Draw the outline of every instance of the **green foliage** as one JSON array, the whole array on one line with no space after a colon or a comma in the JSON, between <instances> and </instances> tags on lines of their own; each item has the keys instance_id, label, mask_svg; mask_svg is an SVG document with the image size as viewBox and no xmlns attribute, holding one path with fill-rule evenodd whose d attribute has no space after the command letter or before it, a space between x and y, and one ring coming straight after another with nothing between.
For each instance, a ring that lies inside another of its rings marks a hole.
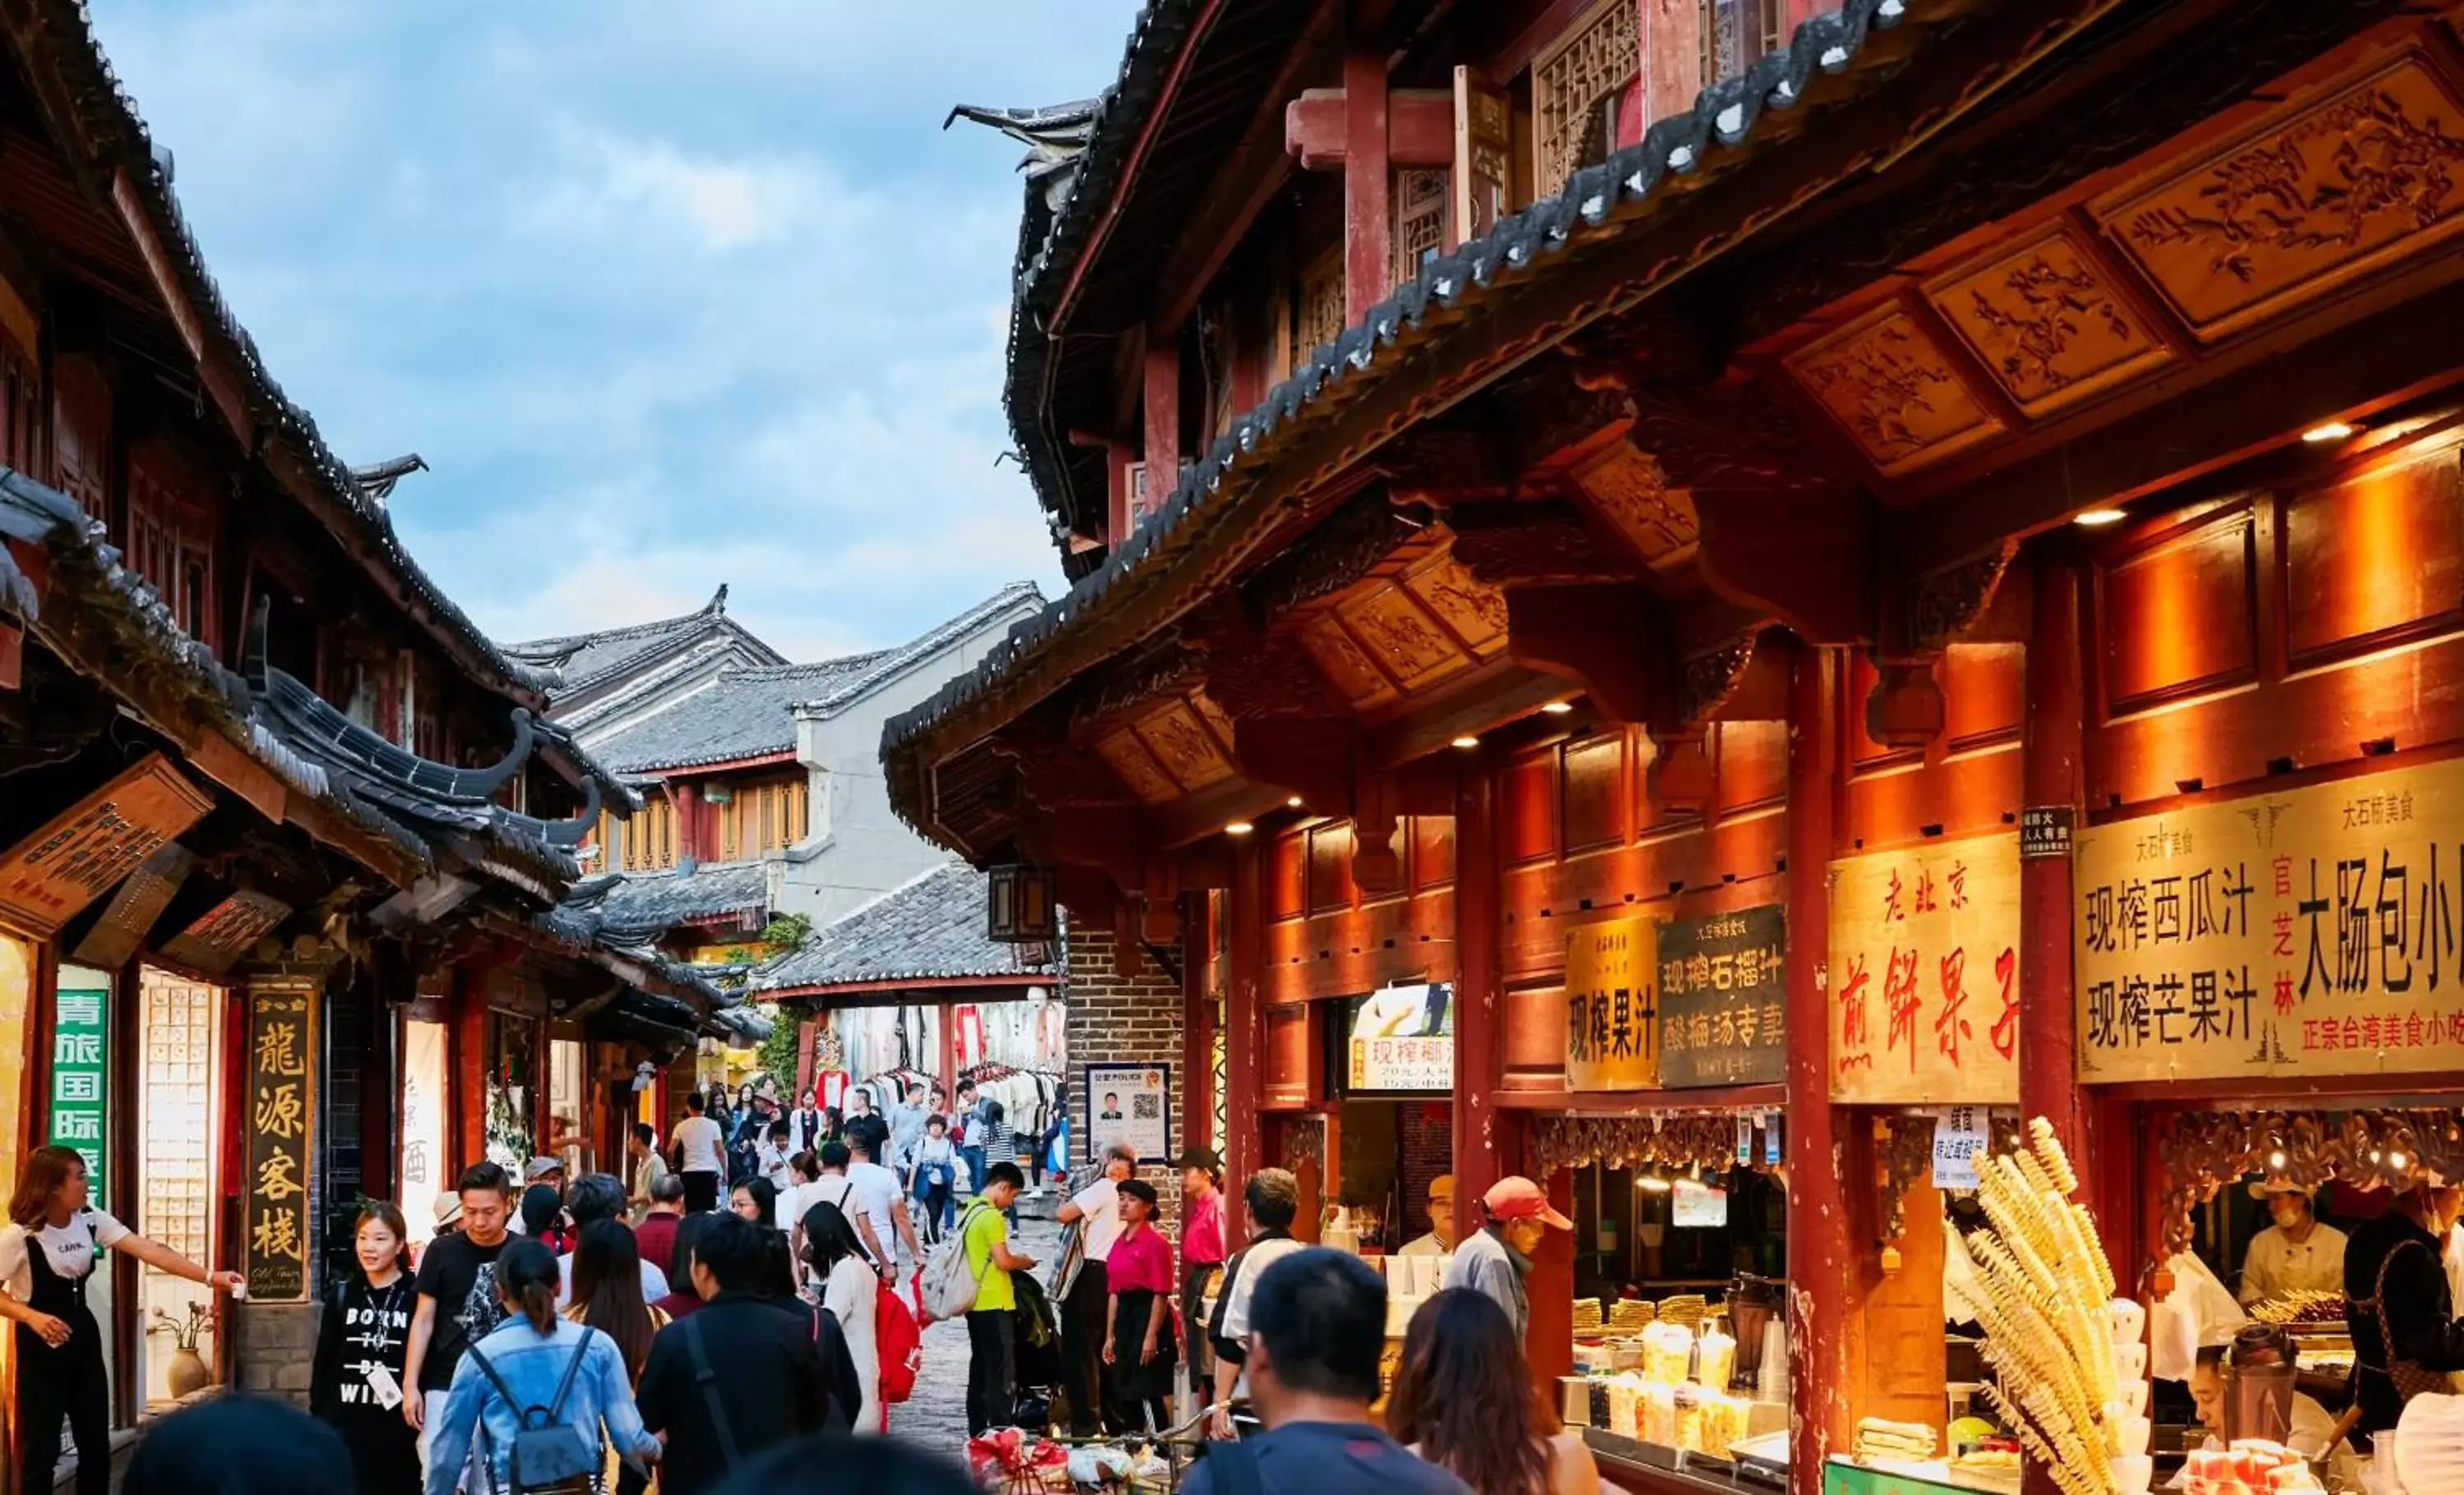
<instances>
[{"instance_id":1,"label":"green foliage","mask_svg":"<svg viewBox=\"0 0 2464 1495\"><path fill-rule=\"evenodd\" d=\"M757 1068L776 1079L781 1095L793 1102L799 1060L799 1033L804 1015L800 1008L790 1004L779 1004L769 1009L775 1024L770 1035L757 1048Z\"/></svg>"},{"instance_id":2,"label":"green foliage","mask_svg":"<svg viewBox=\"0 0 2464 1495\"><path fill-rule=\"evenodd\" d=\"M810 938L813 931L810 918L803 914L783 913L773 917L756 937L759 942L771 948L771 954L775 955L800 948Z\"/></svg>"}]
</instances>

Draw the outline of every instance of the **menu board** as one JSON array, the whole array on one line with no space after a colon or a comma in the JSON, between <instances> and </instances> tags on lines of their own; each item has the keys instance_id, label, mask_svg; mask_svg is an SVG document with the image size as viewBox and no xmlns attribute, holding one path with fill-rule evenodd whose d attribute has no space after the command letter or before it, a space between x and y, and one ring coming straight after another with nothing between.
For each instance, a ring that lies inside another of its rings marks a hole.
<instances>
[{"instance_id":1,"label":"menu board","mask_svg":"<svg viewBox=\"0 0 2464 1495\"><path fill-rule=\"evenodd\" d=\"M253 987L249 996L247 1161L250 1184L244 1223L245 1269L252 1302L304 1302L308 1294L308 1264L312 1228L307 1203L314 1108L315 988L304 985Z\"/></svg>"},{"instance_id":2,"label":"menu board","mask_svg":"<svg viewBox=\"0 0 2464 1495\"><path fill-rule=\"evenodd\" d=\"M98 1208L108 1209L106 1166L109 1088L108 989L62 984L55 993L51 1071L49 1143L75 1151L84 1161L90 1201Z\"/></svg>"},{"instance_id":3,"label":"menu board","mask_svg":"<svg viewBox=\"0 0 2464 1495\"><path fill-rule=\"evenodd\" d=\"M1938 842L1837 861L1831 865L1829 969L1831 978L1829 1053L1833 1100L1859 1104L2014 1104L2017 1098L2019 877L2020 839L2016 832L1966 840Z\"/></svg>"},{"instance_id":4,"label":"menu board","mask_svg":"<svg viewBox=\"0 0 2464 1495\"><path fill-rule=\"evenodd\" d=\"M1357 1091L1450 1091L1455 1084L1452 988L1448 982L1388 987L1353 1001L1348 1050L1349 1088Z\"/></svg>"},{"instance_id":5,"label":"menu board","mask_svg":"<svg viewBox=\"0 0 2464 1495\"><path fill-rule=\"evenodd\" d=\"M1660 1029L1657 985L1659 942L1653 919L1633 915L1583 926L1567 936L1565 1075L1570 1091L1642 1090L1659 1085Z\"/></svg>"},{"instance_id":6,"label":"menu board","mask_svg":"<svg viewBox=\"0 0 2464 1495\"><path fill-rule=\"evenodd\" d=\"M2079 1077L2094 1082L2453 1070L2464 1066L2464 761L2451 760L2266 793L2079 830L2074 868Z\"/></svg>"},{"instance_id":7,"label":"menu board","mask_svg":"<svg viewBox=\"0 0 2464 1495\"><path fill-rule=\"evenodd\" d=\"M1774 903L1727 913L1661 923L1657 937L1661 994L1660 1084L1670 1088L1781 1082L1785 1078L1784 972L1786 934L1784 908Z\"/></svg>"}]
</instances>

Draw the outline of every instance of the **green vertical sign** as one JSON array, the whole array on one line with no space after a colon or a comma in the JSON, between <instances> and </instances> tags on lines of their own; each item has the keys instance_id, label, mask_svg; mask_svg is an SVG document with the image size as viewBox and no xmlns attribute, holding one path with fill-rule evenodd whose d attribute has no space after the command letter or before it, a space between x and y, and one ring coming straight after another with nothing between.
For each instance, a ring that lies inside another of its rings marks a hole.
<instances>
[{"instance_id":1,"label":"green vertical sign","mask_svg":"<svg viewBox=\"0 0 2464 1495\"><path fill-rule=\"evenodd\" d=\"M97 1209L106 1208L105 1170L108 1102L108 991L62 988L56 991L51 1071L49 1143L75 1151L84 1159L91 1201Z\"/></svg>"}]
</instances>

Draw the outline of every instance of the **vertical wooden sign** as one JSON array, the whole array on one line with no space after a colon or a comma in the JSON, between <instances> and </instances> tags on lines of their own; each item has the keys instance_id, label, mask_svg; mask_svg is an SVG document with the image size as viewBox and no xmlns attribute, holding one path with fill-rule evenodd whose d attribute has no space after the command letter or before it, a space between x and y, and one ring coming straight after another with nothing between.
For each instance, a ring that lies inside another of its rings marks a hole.
<instances>
[{"instance_id":1,"label":"vertical wooden sign","mask_svg":"<svg viewBox=\"0 0 2464 1495\"><path fill-rule=\"evenodd\" d=\"M1660 1046L1657 934L1655 922L1645 915L1609 920L1581 928L1569 934L1566 962L1566 1088L1577 1091L1647 1089L1659 1084Z\"/></svg>"},{"instance_id":2,"label":"vertical wooden sign","mask_svg":"<svg viewBox=\"0 0 2464 1495\"><path fill-rule=\"evenodd\" d=\"M1511 139L1510 109L1507 94L1475 77L1469 68L1459 65L1454 71L1454 160L1451 173L1452 200L1447 246L1449 250L1489 231L1506 212L1509 195Z\"/></svg>"},{"instance_id":3,"label":"vertical wooden sign","mask_svg":"<svg viewBox=\"0 0 2464 1495\"><path fill-rule=\"evenodd\" d=\"M316 987L309 982L253 986L249 996L248 1069L248 1198L244 1226L244 1270L253 1302L305 1302L310 1292L309 1252L313 1235L309 1185L314 1157Z\"/></svg>"}]
</instances>

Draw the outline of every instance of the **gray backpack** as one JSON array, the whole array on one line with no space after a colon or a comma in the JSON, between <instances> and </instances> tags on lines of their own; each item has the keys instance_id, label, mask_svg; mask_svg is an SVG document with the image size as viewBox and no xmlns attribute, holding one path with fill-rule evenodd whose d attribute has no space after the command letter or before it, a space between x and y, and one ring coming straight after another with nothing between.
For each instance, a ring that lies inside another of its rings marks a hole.
<instances>
[{"instance_id":1,"label":"gray backpack","mask_svg":"<svg viewBox=\"0 0 2464 1495\"><path fill-rule=\"evenodd\" d=\"M589 1432L561 1421L565 1399L589 1349L594 1330L585 1325L549 1406L522 1405L475 1344L465 1350L519 1420L508 1462L509 1488L499 1490L496 1495L561 1495L564 1492L596 1490L605 1463L604 1450L594 1429ZM491 1485L495 1484L491 1461Z\"/></svg>"}]
</instances>

